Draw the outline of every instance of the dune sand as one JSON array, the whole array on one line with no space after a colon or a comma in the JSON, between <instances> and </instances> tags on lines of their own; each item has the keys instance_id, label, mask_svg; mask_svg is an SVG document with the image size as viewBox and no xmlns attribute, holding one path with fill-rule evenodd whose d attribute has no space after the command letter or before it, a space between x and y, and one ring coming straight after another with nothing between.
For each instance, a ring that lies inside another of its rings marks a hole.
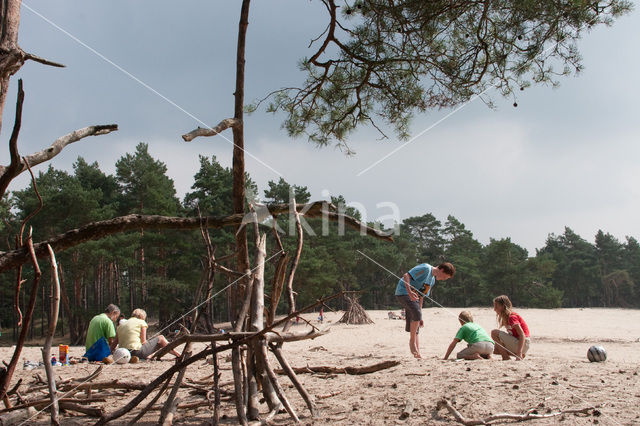
<instances>
[{"instance_id":1,"label":"dune sand","mask_svg":"<svg viewBox=\"0 0 640 426\"><path fill-rule=\"evenodd\" d=\"M329 333L314 340L285 343L284 352L292 366L362 367L389 360L401 362L395 367L364 375L328 374L298 374L307 390L317 398L320 416L312 419L303 401L285 376L280 376L280 381L303 424L315 425L390 424L454 424L456 419L445 409L436 410L437 402L446 397L466 419L479 419L497 413L522 414L535 408L540 415L561 410L597 407L588 414L571 414L529 422L537 424L584 424L627 425L640 424L640 311L617 309L518 309L530 327L533 345L525 361L502 361L498 359L474 361L446 361L442 358L459 325L456 318L460 309L425 308L423 312L425 326L420 332L422 360L413 359L408 348L408 334L404 330L404 320L388 320L387 311L367 311L375 323L368 325L348 325L336 323L342 313L326 312L324 324L317 324L316 313L304 317L322 329L329 328ZM147 383L171 366L171 361L154 361L145 363L106 366L98 381L118 379L126 382ZM210 418L210 410L202 408L178 411L175 424L204 424ZM59 379L86 376L97 368L92 363L65 367L54 367ZM489 331L497 324L493 310L486 308L470 308L477 322ZM609 359L603 363L590 363L586 357L587 348L596 344L604 345ZM105 403L92 404L112 411L128 402L136 393L130 392L119 396L110 396ZM212 374L212 367L204 362L198 362L188 368L187 377L196 380ZM44 370L22 371L22 361L12 381L34 382L33 373L38 371L44 378ZM221 424L237 424L234 407L224 401ZM64 415L62 424L92 424L96 420L85 416ZM221 357L222 383L231 380L230 362ZM40 360L40 348L26 347L21 358ZM283 411L272 420L271 424L292 424L291 418ZM151 411L142 419L141 424L156 424L159 411ZM49 424L48 414L44 413L30 419L27 424ZM180 393L183 402L202 401L203 396L191 395L185 390ZM401 414L409 400L415 408L407 418L401 420ZM8 362L13 352L11 348L0 348L0 358ZM84 347L71 347L71 356L81 357ZM134 416L129 414L112 424L124 424ZM301 330L309 326L298 323L293 330ZM262 403L260 411L266 415L268 408ZM465 347L461 342L452 355Z\"/></svg>"}]
</instances>

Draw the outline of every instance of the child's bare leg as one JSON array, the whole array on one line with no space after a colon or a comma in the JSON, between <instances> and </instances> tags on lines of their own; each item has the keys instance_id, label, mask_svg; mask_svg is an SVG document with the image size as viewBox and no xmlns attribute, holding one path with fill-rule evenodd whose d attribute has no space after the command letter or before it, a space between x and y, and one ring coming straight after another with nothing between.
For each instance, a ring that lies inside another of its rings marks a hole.
<instances>
[{"instance_id":1,"label":"child's bare leg","mask_svg":"<svg viewBox=\"0 0 640 426\"><path fill-rule=\"evenodd\" d=\"M491 335L495 343L494 350L494 354L498 354L502 356L502 360L509 360L510 358L509 352L507 350L504 346L502 342L499 338L499 330L492 330Z\"/></svg>"},{"instance_id":2,"label":"child's bare leg","mask_svg":"<svg viewBox=\"0 0 640 426\"><path fill-rule=\"evenodd\" d=\"M411 351L415 358L421 359L419 347L418 330L419 325L419 321L411 321L410 326L410 336L411 334L410 343Z\"/></svg>"},{"instance_id":3,"label":"child's bare leg","mask_svg":"<svg viewBox=\"0 0 640 426\"><path fill-rule=\"evenodd\" d=\"M167 340L163 335L160 335L159 338L158 342L158 346L163 347L167 346L169 342ZM174 349L170 351L171 354L177 357L179 357L182 355Z\"/></svg>"}]
</instances>

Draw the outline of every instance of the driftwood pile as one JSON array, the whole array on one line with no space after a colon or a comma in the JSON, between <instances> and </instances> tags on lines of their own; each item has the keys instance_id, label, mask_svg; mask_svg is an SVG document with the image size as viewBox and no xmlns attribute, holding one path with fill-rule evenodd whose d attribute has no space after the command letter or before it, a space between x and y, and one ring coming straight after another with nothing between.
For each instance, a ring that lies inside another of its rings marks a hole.
<instances>
[{"instance_id":1,"label":"driftwood pile","mask_svg":"<svg viewBox=\"0 0 640 426\"><path fill-rule=\"evenodd\" d=\"M327 332L313 328L309 331L290 331L292 319L349 292L342 292L320 300L301 309L296 309L292 285L296 268L302 251L303 233L297 206L294 200L289 211L296 223L298 242L294 253L286 253L274 227L277 253L267 260L266 234L259 232L256 214L247 224L253 223L255 239L255 267L241 273L221 264L222 259L216 259L207 230L210 225L202 218L201 231L207 250L206 266L201 283L195 294L194 303L197 307L212 297L214 271L226 274L231 281L237 281L242 297L231 331L225 333L205 334L193 334L203 312L195 308L190 323L193 327L153 356L158 359L179 346L184 345L181 356L176 363L148 383L124 383L119 381L95 382L101 370L86 378L61 380L52 374L32 385L24 392L20 392L20 385L0 396L6 408L0 413L17 412L26 413L27 409L46 410L51 413L52 424L59 424L58 413L73 411L96 419L95 425L103 425L126 417L127 422L134 423L150 411L159 410L158 424L172 425L175 415L181 410L207 406L211 411L211 422L218 424L221 402L226 400L235 407L238 424L245 424L256 419L268 423L277 413L286 412L295 424L300 421L282 386L268 355L270 350L279 364L277 372L286 375L305 403L312 417L319 415L314 397L309 394L297 377L298 372L307 373L312 367L301 371L290 367L282 348L284 342L315 338ZM206 383L198 383L186 377L187 367L199 361L205 362L211 359L213 374ZM273 258L276 265L269 302L265 305L265 263ZM230 360L234 380L223 385L219 383L220 375L219 354ZM372 322L355 298L349 298L351 307L346 313L354 319ZM114 407L106 398L119 396L134 391L136 395L115 411L105 412L105 407ZM337 368L335 373L364 374L394 365L385 364L362 368ZM276 308L281 297L286 294L289 314L281 319L276 319ZM195 342L207 343L206 349L192 354L192 347ZM37 267L36 255L29 235L28 242L33 263ZM261 415L259 409L263 401L269 406L269 415ZM39 395L28 399L25 395L37 391ZM51 250L52 268L57 264ZM31 318L32 310L28 309L25 320ZM49 392L49 398L44 397L43 392ZM189 395L185 395L184 388L189 389ZM319 367L320 371L331 367Z\"/></svg>"},{"instance_id":2,"label":"driftwood pile","mask_svg":"<svg viewBox=\"0 0 640 426\"><path fill-rule=\"evenodd\" d=\"M343 316L337 321L341 323L362 325L363 324L373 324L374 322L369 316L365 310L360 304L356 295L348 296L346 295L344 296L347 301L349 305Z\"/></svg>"}]
</instances>

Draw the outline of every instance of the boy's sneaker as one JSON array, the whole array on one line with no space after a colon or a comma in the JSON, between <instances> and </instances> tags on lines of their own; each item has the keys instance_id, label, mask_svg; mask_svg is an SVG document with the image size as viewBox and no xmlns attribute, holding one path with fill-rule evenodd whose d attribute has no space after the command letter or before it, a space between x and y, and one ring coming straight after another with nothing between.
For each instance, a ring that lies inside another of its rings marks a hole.
<instances>
[{"instance_id":1,"label":"boy's sneaker","mask_svg":"<svg viewBox=\"0 0 640 426\"><path fill-rule=\"evenodd\" d=\"M114 361L113 356L111 355L108 356L102 359L102 362L105 364L112 364Z\"/></svg>"},{"instance_id":2,"label":"boy's sneaker","mask_svg":"<svg viewBox=\"0 0 640 426\"><path fill-rule=\"evenodd\" d=\"M139 359L138 357L134 355L133 357L132 355L129 362L133 364L138 363Z\"/></svg>"}]
</instances>

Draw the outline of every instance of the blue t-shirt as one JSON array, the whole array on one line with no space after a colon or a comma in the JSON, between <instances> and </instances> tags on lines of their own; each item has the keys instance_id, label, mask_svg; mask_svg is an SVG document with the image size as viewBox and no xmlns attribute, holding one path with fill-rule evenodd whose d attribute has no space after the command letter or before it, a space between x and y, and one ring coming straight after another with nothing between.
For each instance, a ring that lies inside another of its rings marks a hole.
<instances>
[{"instance_id":1,"label":"blue t-shirt","mask_svg":"<svg viewBox=\"0 0 640 426\"><path fill-rule=\"evenodd\" d=\"M428 296L435 283L435 278L432 273L432 266L426 263L423 263L413 268L408 272L411 278L410 285L415 288L424 293ZM397 285L395 293L396 296L403 295L407 296L408 294L405 286L404 279L401 278ZM430 286L427 289L426 286Z\"/></svg>"}]
</instances>

